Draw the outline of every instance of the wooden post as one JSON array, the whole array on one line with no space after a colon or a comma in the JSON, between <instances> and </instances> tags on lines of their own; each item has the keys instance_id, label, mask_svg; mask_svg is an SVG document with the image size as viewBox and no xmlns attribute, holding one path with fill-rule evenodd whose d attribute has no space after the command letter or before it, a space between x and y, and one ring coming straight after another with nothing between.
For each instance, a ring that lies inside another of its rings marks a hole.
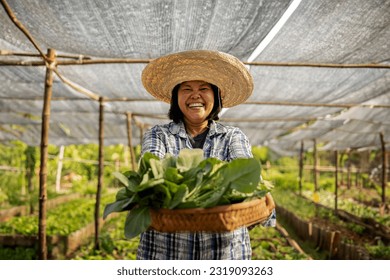
<instances>
[{"instance_id":1,"label":"wooden post","mask_svg":"<svg viewBox=\"0 0 390 280\"><path fill-rule=\"evenodd\" d=\"M302 188L303 166L303 157L304 143L302 139L301 144L300 150L299 165L299 194L302 195Z\"/></svg>"},{"instance_id":2,"label":"wooden post","mask_svg":"<svg viewBox=\"0 0 390 280\"><path fill-rule=\"evenodd\" d=\"M46 212L47 190L47 171L48 149L48 140L50 117L50 106L52 94L53 76L53 68L51 67L55 65L55 51L52 49L48 49L47 57L49 61L49 65L46 69L44 100L42 115L41 138L40 162L39 180L39 223L38 236L39 244L38 249L39 259L43 260L47 260L46 232Z\"/></svg>"},{"instance_id":3,"label":"wooden post","mask_svg":"<svg viewBox=\"0 0 390 280\"><path fill-rule=\"evenodd\" d=\"M381 147L382 153L382 170L381 183L382 187L381 202L380 212L382 216L384 213L384 212L386 204L386 192L387 178L386 174L387 166L386 147L385 145L384 136L382 132L380 134Z\"/></svg>"},{"instance_id":4,"label":"wooden post","mask_svg":"<svg viewBox=\"0 0 390 280\"><path fill-rule=\"evenodd\" d=\"M25 173L27 183L28 191L29 202L29 206L30 208L29 213L32 214L34 213L34 204L32 198L31 200L31 195L33 195L34 188L33 179L33 178L35 174L36 158L37 160L36 153L36 148L32 146L28 146L25 151L26 161L25 160L26 175Z\"/></svg>"},{"instance_id":5,"label":"wooden post","mask_svg":"<svg viewBox=\"0 0 390 280\"><path fill-rule=\"evenodd\" d=\"M132 143L132 113L128 112L126 115L127 117L127 128L128 140L128 144L130 152L131 158L132 168L135 172L136 170L136 162L134 150Z\"/></svg>"},{"instance_id":6,"label":"wooden post","mask_svg":"<svg viewBox=\"0 0 390 280\"><path fill-rule=\"evenodd\" d=\"M104 102L103 97L100 97L99 100L99 152L98 175L98 182L96 195L95 212L95 249L98 250L100 249L99 239L100 217L100 209L101 191L103 186L104 152Z\"/></svg>"},{"instance_id":7,"label":"wooden post","mask_svg":"<svg viewBox=\"0 0 390 280\"><path fill-rule=\"evenodd\" d=\"M56 178L56 192L59 193L61 188L61 176L63 163L64 151L65 147L62 145L61 144L58 159L57 171Z\"/></svg>"},{"instance_id":8,"label":"wooden post","mask_svg":"<svg viewBox=\"0 0 390 280\"><path fill-rule=\"evenodd\" d=\"M351 187L351 150L348 150L348 152L347 157L348 155L347 164L347 189L350 189Z\"/></svg>"},{"instance_id":9,"label":"wooden post","mask_svg":"<svg viewBox=\"0 0 390 280\"><path fill-rule=\"evenodd\" d=\"M334 153L335 159L335 206L334 206L336 214L337 214L338 208L338 187L339 189L338 180L338 152L336 149Z\"/></svg>"},{"instance_id":10,"label":"wooden post","mask_svg":"<svg viewBox=\"0 0 390 280\"><path fill-rule=\"evenodd\" d=\"M358 188L359 186L359 172L360 174L359 169L356 169L355 174L355 187Z\"/></svg>"},{"instance_id":11,"label":"wooden post","mask_svg":"<svg viewBox=\"0 0 390 280\"><path fill-rule=\"evenodd\" d=\"M343 173L344 171L343 158L345 154L346 153L342 152L340 157L339 164L340 168L341 166L340 170L341 184L342 185L344 185L344 175Z\"/></svg>"},{"instance_id":12,"label":"wooden post","mask_svg":"<svg viewBox=\"0 0 390 280\"><path fill-rule=\"evenodd\" d=\"M315 193L319 192L318 191L318 176L317 171L318 173L317 166L317 160L318 160L317 156L316 139L313 139L313 150L314 164L313 168L314 174L314 181Z\"/></svg>"}]
</instances>

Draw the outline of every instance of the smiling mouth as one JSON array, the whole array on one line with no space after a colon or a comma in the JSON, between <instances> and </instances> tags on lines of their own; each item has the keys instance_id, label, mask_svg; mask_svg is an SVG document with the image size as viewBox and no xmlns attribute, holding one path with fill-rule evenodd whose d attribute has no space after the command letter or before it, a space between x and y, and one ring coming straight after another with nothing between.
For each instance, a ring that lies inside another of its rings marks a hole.
<instances>
[{"instance_id":1,"label":"smiling mouth","mask_svg":"<svg viewBox=\"0 0 390 280\"><path fill-rule=\"evenodd\" d=\"M199 108L204 107L204 104L200 103L192 103L187 105L189 106L187 107L192 108Z\"/></svg>"}]
</instances>

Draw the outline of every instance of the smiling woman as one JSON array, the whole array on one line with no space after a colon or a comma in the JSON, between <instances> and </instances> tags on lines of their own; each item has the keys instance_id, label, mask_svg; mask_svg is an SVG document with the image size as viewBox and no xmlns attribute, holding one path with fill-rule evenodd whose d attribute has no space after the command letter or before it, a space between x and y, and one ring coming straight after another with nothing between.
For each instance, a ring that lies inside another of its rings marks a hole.
<instances>
[{"instance_id":1,"label":"smiling woman","mask_svg":"<svg viewBox=\"0 0 390 280\"><path fill-rule=\"evenodd\" d=\"M154 60L146 66L142 74L142 82L147 91L158 99L171 104L168 116L173 121L163 125L156 125L145 133L142 144L142 157L151 154L163 159L168 153L177 158L183 149L202 149L204 158L212 158L231 163L234 159L252 158L251 145L246 135L237 127L223 125L217 121L223 106L231 107L243 103L253 92L253 82L252 77L246 67L236 58L228 54L216 51L198 50L171 54ZM137 259L250 259L252 253L249 235L247 227L243 226L232 231L214 232L193 231L163 232L153 229L142 232L137 255ZM262 225L267 226L274 226L276 221L275 211L273 211Z\"/></svg>"}]
</instances>

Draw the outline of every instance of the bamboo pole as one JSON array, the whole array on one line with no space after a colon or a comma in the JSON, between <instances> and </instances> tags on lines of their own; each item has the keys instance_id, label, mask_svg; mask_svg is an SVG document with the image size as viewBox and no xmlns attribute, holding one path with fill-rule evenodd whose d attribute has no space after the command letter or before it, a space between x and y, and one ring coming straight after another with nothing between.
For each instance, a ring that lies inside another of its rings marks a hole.
<instances>
[{"instance_id":1,"label":"bamboo pole","mask_svg":"<svg viewBox=\"0 0 390 280\"><path fill-rule=\"evenodd\" d=\"M136 162L134 150L132 142L132 113L128 112L126 115L127 119L127 128L128 140L128 144L130 152L131 157L132 169L135 171L137 167L136 166Z\"/></svg>"},{"instance_id":2,"label":"bamboo pole","mask_svg":"<svg viewBox=\"0 0 390 280\"><path fill-rule=\"evenodd\" d=\"M355 187L358 188L359 188L359 172L356 172L355 175Z\"/></svg>"},{"instance_id":3,"label":"bamboo pole","mask_svg":"<svg viewBox=\"0 0 390 280\"><path fill-rule=\"evenodd\" d=\"M339 64L335 63L321 63L299 62L269 62L265 61L253 62L241 61L245 64L251 66L276 67L303 67L326 68L365 68L388 69L390 68L390 65L386 64L374 63ZM59 60L57 65L80 65L103 64L126 64L131 63L142 64L146 64L152 61L154 59L147 59L141 58L137 59L125 58L112 58L94 59L80 55L75 54L73 55L69 55L63 58L68 58L72 60ZM34 57L34 54L26 54L18 53L10 54L6 51L4 51L5 55L24 56L29 56ZM29 39L33 41L31 36L24 27L22 29L18 26L25 34ZM38 65L42 63L42 61L31 61L32 64ZM0 63L10 63L10 61L0 61ZM17 65L18 61L11 61ZM12 17L16 19L15 15ZM4 0L1 2L5 2Z\"/></svg>"},{"instance_id":4,"label":"bamboo pole","mask_svg":"<svg viewBox=\"0 0 390 280\"><path fill-rule=\"evenodd\" d=\"M362 107L371 108L390 108L390 105L382 104L372 104L350 103L336 103L338 104L330 103L316 103L300 102L296 102L284 101L286 102L278 101L247 101L240 105L254 105L287 106L308 107L321 107L342 108Z\"/></svg>"},{"instance_id":5,"label":"bamboo pole","mask_svg":"<svg viewBox=\"0 0 390 280\"><path fill-rule=\"evenodd\" d=\"M11 20L19 30L21 30L24 34L34 46L38 51L41 57L44 58L44 65L48 66L47 63L50 62L51 59L45 55L28 31L24 26L16 17L12 10L8 4L6 0L0 0L3 7Z\"/></svg>"},{"instance_id":6,"label":"bamboo pole","mask_svg":"<svg viewBox=\"0 0 390 280\"><path fill-rule=\"evenodd\" d=\"M63 164L64 152L65 147L62 145L61 144L58 159L57 171L56 178L56 192L59 193L61 189L61 177Z\"/></svg>"},{"instance_id":7,"label":"bamboo pole","mask_svg":"<svg viewBox=\"0 0 390 280\"><path fill-rule=\"evenodd\" d=\"M355 107L375 109L390 109L390 105L384 104L365 104L357 103L339 104L317 103L291 102L255 101L247 101L239 106L246 105L260 105L287 106L310 107L320 107L343 108L350 108ZM118 98L105 98L105 102L162 102L158 99L144 98L135 98L122 97ZM91 98L59 97L53 97L52 100L56 100L60 101L62 100L81 101L93 99L98 101L98 97L95 93ZM25 97L21 98L17 97L2 97L3 100L19 100L23 101L30 100L41 100L41 97ZM166 116L162 116L153 114L134 114L132 115L147 116L156 116L159 118L166 118ZM373 123L375 122L365 121L368 123ZM91 95L91 92L88 92L88 95Z\"/></svg>"},{"instance_id":8,"label":"bamboo pole","mask_svg":"<svg viewBox=\"0 0 390 280\"><path fill-rule=\"evenodd\" d=\"M384 213L386 202L386 192L387 178L386 174L387 166L386 147L385 145L384 136L382 132L379 134L380 138L382 155L382 164L381 183L382 188L381 201L381 214L385 214Z\"/></svg>"},{"instance_id":9,"label":"bamboo pole","mask_svg":"<svg viewBox=\"0 0 390 280\"><path fill-rule=\"evenodd\" d=\"M24 34L34 46L39 53L43 60L41 65L45 65L47 68L51 67L54 72L59 78L61 81L74 89L79 92L86 95L92 99L99 100L99 95L92 92L79 86L71 81L62 76L52 65L49 65L51 62L49 58L45 55L29 32L24 26L17 18L8 4L6 0L0 0L3 7L11 20L20 31L24 33ZM10 65L6 63L5 65ZM81 58L80 60L82 60L82 56ZM29 64L28 62L25 63Z\"/></svg>"},{"instance_id":10,"label":"bamboo pole","mask_svg":"<svg viewBox=\"0 0 390 280\"><path fill-rule=\"evenodd\" d=\"M319 192L318 191L318 178L317 174L318 172L317 167L318 169L317 163L318 159L316 143L316 139L313 139L313 152L314 164L313 168L314 174L314 181L315 193Z\"/></svg>"},{"instance_id":11,"label":"bamboo pole","mask_svg":"<svg viewBox=\"0 0 390 280\"><path fill-rule=\"evenodd\" d=\"M41 147L40 156L41 162L39 176L40 180L39 187L39 232L38 230L39 247L38 251L40 259L45 260L47 259L46 232L46 212L47 190L47 170L48 148L48 140L50 117L50 105L52 93L53 77L53 69L49 67L46 70L45 86L44 101L42 115L41 143ZM48 60L54 62L55 60L55 51L52 49L48 49Z\"/></svg>"},{"instance_id":12,"label":"bamboo pole","mask_svg":"<svg viewBox=\"0 0 390 280\"><path fill-rule=\"evenodd\" d=\"M98 182L96 195L95 212L95 249L98 250L100 249L99 239L100 217L100 209L101 193L103 185L103 180L104 158L104 102L102 96L99 99L99 155L98 178Z\"/></svg>"},{"instance_id":13,"label":"bamboo pole","mask_svg":"<svg viewBox=\"0 0 390 280\"><path fill-rule=\"evenodd\" d=\"M343 160L345 153L346 152L342 152L339 160L339 165L341 166L340 173L341 181L341 185L344 185L344 170L343 172L344 168Z\"/></svg>"},{"instance_id":14,"label":"bamboo pole","mask_svg":"<svg viewBox=\"0 0 390 280\"><path fill-rule=\"evenodd\" d=\"M348 150L347 157L348 155L347 164L347 189L349 190L351 187L351 150Z\"/></svg>"},{"instance_id":15,"label":"bamboo pole","mask_svg":"<svg viewBox=\"0 0 390 280\"><path fill-rule=\"evenodd\" d=\"M283 67L307 67L328 68L390 68L390 65L386 64L370 63L348 64L325 63L320 63L300 62L243 62L244 64L252 66L262 66Z\"/></svg>"},{"instance_id":16,"label":"bamboo pole","mask_svg":"<svg viewBox=\"0 0 390 280\"><path fill-rule=\"evenodd\" d=\"M32 146L28 146L25 151L26 159L26 177L29 197L33 196L34 189L33 178L35 173L36 159L36 148ZM31 214L35 213L34 212L34 204L32 199L29 199L30 213ZM1 165L0 168L1 170Z\"/></svg>"},{"instance_id":17,"label":"bamboo pole","mask_svg":"<svg viewBox=\"0 0 390 280\"><path fill-rule=\"evenodd\" d=\"M24 52L16 52L9 50L0 50L0 56L15 56L20 57L18 56L25 57L41 57L41 54ZM57 54L56 57L57 59L60 58L74 59L78 60L83 59L91 59L91 57L82 55L65 55Z\"/></svg>"},{"instance_id":18,"label":"bamboo pole","mask_svg":"<svg viewBox=\"0 0 390 280\"><path fill-rule=\"evenodd\" d=\"M306 122L316 120L319 118L308 118L304 117L300 118L295 117L291 118L286 118L282 117L280 118L221 118L221 121L226 122L256 122L254 123L261 122L274 122L278 121L282 122L289 121L302 122Z\"/></svg>"},{"instance_id":19,"label":"bamboo pole","mask_svg":"<svg viewBox=\"0 0 390 280\"><path fill-rule=\"evenodd\" d=\"M301 141L300 153L299 162L299 194L302 195L302 191L303 169L303 159L304 147L304 143L305 142Z\"/></svg>"},{"instance_id":20,"label":"bamboo pole","mask_svg":"<svg viewBox=\"0 0 390 280\"><path fill-rule=\"evenodd\" d=\"M336 149L334 153L335 161L335 207L334 205L335 209L336 215L338 211L338 191L339 187L338 182L338 152Z\"/></svg>"}]
</instances>

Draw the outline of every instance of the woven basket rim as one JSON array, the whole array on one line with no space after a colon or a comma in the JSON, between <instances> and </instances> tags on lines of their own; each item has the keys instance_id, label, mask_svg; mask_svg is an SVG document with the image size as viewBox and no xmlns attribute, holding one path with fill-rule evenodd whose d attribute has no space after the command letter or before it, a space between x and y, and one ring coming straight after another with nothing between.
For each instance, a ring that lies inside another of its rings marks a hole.
<instances>
[{"instance_id":1,"label":"woven basket rim","mask_svg":"<svg viewBox=\"0 0 390 280\"><path fill-rule=\"evenodd\" d=\"M221 213L225 212L234 211L247 208L252 207L258 204L267 202L266 201L266 197L261 197L263 198L258 198L248 201L241 202L227 205L224 205L207 208L198 208L176 209L168 209L164 208L156 209L150 209L153 211L160 212L158 213L165 214L178 214L176 215L185 214L202 214Z\"/></svg>"},{"instance_id":2,"label":"woven basket rim","mask_svg":"<svg viewBox=\"0 0 390 280\"><path fill-rule=\"evenodd\" d=\"M222 232L231 231L241 226L249 226L260 223L268 217L275 205L271 195L268 192L265 197L259 198L255 198L251 200L237 203L206 208L172 209L156 209L150 208L150 212L152 221L151 228L164 232L200 231L213 232Z\"/></svg>"}]
</instances>

